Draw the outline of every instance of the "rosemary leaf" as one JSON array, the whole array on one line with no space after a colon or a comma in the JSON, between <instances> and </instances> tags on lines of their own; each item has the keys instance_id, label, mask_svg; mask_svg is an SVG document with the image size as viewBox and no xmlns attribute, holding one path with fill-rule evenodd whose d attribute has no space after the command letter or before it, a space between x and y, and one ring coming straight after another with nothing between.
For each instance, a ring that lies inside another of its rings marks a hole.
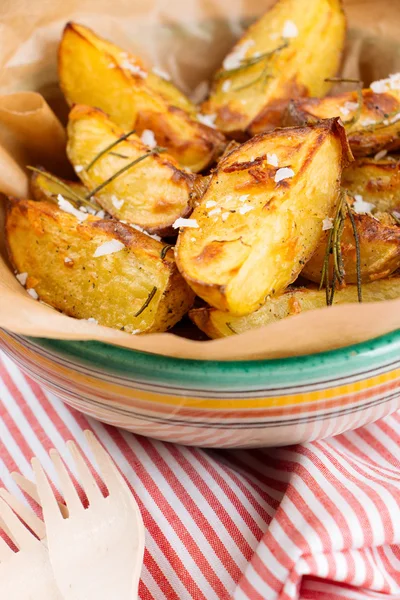
<instances>
[{"instance_id":1,"label":"rosemary leaf","mask_svg":"<svg viewBox=\"0 0 400 600\"><path fill-rule=\"evenodd\" d=\"M73 203L87 205L96 211L100 211L100 206L92 202L87 198L80 195L76 192L66 183L55 176L47 172L37 168L31 166L27 166L27 170L28 169L34 172L38 173L54 183L58 185L68 193L68 199L72 201Z\"/></svg>"},{"instance_id":2,"label":"rosemary leaf","mask_svg":"<svg viewBox=\"0 0 400 600\"><path fill-rule=\"evenodd\" d=\"M231 332L235 334L237 334L237 333L233 327L232 326L230 322L226 322L226 325Z\"/></svg>"},{"instance_id":3,"label":"rosemary leaf","mask_svg":"<svg viewBox=\"0 0 400 600\"><path fill-rule=\"evenodd\" d=\"M164 246L161 251L160 256L162 260L164 259L169 249L174 248L174 246L168 244Z\"/></svg>"},{"instance_id":4,"label":"rosemary leaf","mask_svg":"<svg viewBox=\"0 0 400 600\"><path fill-rule=\"evenodd\" d=\"M139 310L134 316L134 317L138 317L149 305L156 293L158 288L155 285L149 294L146 300L142 306Z\"/></svg>"},{"instance_id":5,"label":"rosemary leaf","mask_svg":"<svg viewBox=\"0 0 400 600\"><path fill-rule=\"evenodd\" d=\"M362 300L362 291L361 268L361 262L360 245L358 233L356 223L351 209L346 199L347 210L351 222L356 248L356 258L357 280L357 284L358 300L361 304Z\"/></svg>"},{"instance_id":6,"label":"rosemary leaf","mask_svg":"<svg viewBox=\"0 0 400 600\"><path fill-rule=\"evenodd\" d=\"M239 66L232 69L222 70L216 75L215 79L224 79L249 68L261 62L270 58L279 52L288 47L289 43L286 39L285 42L273 50L268 52L262 53L258 56L254 56L247 58L249 59L244 58Z\"/></svg>"},{"instance_id":7,"label":"rosemary leaf","mask_svg":"<svg viewBox=\"0 0 400 600\"><path fill-rule=\"evenodd\" d=\"M154 149L139 157L134 160L123 167L87 194L86 198L89 199L95 195L114 180L132 167L139 163L148 157L160 153L165 152L166 148L156 147Z\"/></svg>"},{"instance_id":8,"label":"rosemary leaf","mask_svg":"<svg viewBox=\"0 0 400 600\"><path fill-rule=\"evenodd\" d=\"M325 78L324 80L325 82L344 83L357 83L362 89L363 85L363 81L359 79L355 78L349 78L335 77L331 77L329 78Z\"/></svg>"},{"instance_id":9,"label":"rosemary leaf","mask_svg":"<svg viewBox=\"0 0 400 600\"><path fill-rule=\"evenodd\" d=\"M120 158L126 159L130 157L129 156L121 154L116 152L110 151L109 154L115 156L119 157Z\"/></svg>"},{"instance_id":10,"label":"rosemary leaf","mask_svg":"<svg viewBox=\"0 0 400 600\"><path fill-rule=\"evenodd\" d=\"M130 136L135 133L135 130L131 130L122 136L117 140L113 142L106 147L102 150L96 155L85 169L87 171L103 156L107 153L113 148L125 140Z\"/></svg>"}]
</instances>

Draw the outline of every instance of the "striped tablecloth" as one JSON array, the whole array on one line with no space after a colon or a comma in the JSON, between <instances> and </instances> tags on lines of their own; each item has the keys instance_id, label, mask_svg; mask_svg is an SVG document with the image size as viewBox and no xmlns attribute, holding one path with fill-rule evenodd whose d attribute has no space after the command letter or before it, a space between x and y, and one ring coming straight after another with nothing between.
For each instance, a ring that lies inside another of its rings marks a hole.
<instances>
[{"instance_id":1,"label":"striped tablecloth","mask_svg":"<svg viewBox=\"0 0 400 600\"><path fill-rule=\"evenodd\" d=\"M129 481L141 509L146 527L146 553L140 588L140 600L207 600L232 598L236 600L331 600L400 599L400 412L357 431L324 441L284 448L243 451L205 451L149 440L93 421L70 409L27 377L8 359L0 354L0 480L12 493L21 495L9 474L15 470L31 478L30 457L37 455L51 478L56 479L47 452L56 447L72 467L64 442L72 438L86 451L83 429L91 428L111 454Z\"/></svg>"}]
</instances>

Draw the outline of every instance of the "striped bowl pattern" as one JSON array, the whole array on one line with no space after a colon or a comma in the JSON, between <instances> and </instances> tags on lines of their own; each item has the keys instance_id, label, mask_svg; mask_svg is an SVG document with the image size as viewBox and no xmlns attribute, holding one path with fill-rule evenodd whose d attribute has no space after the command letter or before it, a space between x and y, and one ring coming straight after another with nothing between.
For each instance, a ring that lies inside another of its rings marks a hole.
<instances>
[{"instance_id":1,"label":"striped bowl pattern","mask_svg":"<svg viewBox=\"0 0 400 600\"><path fill-rule=\"evenodd\" d=\"M231 448L285 445L316 440L365 425L391 413L400 407L400 331L353 347L316 355L276 360L229 362L183 360L142 353L95 342L73 342L27 338L0 330L0 346L29 375L71 406L92 417L139 434L171 442L204 447Z\"/></svg>"}]
</instances>

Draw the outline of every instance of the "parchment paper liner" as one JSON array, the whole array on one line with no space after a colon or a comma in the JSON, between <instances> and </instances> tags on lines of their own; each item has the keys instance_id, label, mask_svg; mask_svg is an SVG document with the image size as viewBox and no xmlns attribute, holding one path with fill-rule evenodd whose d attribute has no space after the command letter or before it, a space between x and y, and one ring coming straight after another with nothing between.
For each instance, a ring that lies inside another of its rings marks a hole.
<instances>
[{"instance_id":1,"label":"parchment paper liner","mask_svg":"<svg viewBox=\"0 0 400 600\"><path fill-rule=\"evenodd\" d=\"M114 0L111 12L108 0L55 0L43 2L33 10L29 0L7 1L0 4L0 69L0 140L0 191L18 196L27 196L27 178L22 167L29 163L40 163L61 175L67 174L70 168L65 158L65 133L49 104L64 122L67 111L57 86L56 63L57 43L66 20L77 20L126 48L138 53L152 64L168 70L176 83L188 92L213 72L245 26L272 4L272 0L242 2L238 0L151 0L147 2ZM203 342L194 341L170 334L135 336L65 316L30 298L16 280L9 267L4 250L3 201L0 205L0 327L16 333L40 337L76 340L96 340L143 351L184 358L222 360L239 360L282 357L308 354L346 346L370 339L400 328L400 300L361 305L345 305L308 312L241 335L232 344L232 338ZM359 77L366 83L400 70L400 45L396 40L400 30L400 14L398 0L377 3L373 0L346 0L344 4L349 22L348 42L342 71L346 76ZM48 103L38 93L42 92Z\"/></svg>"}]
</instances>

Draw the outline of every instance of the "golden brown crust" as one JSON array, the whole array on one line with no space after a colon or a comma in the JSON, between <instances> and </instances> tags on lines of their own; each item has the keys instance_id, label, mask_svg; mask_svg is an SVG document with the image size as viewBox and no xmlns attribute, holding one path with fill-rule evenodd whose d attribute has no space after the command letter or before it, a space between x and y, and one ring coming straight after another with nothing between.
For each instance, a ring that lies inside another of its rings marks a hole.
<instances>
[{"instance_id":1,"label":"golden brown crust","mask_svg":"<svg viewBox=\"0 0 400 600\"><path fill-rule=\"evenodd\" d=\"M325 290L319 290L317 286L309 286L305 288L295 288L289 289L279 296L271 298L257 311L247 316L241 317L236 317L230 314L211 307L196 308L189 311L189 317L197 326L200 330L213 339L234 335L265 326L282 319L307 311L325 307L326 303ZM363 302L375 302L400 298L400 277L393 277L363 285ZM348 285L342 289L338 289L335 294L333 304L356 303L358 299L357 285Z\"/></svg>"},{"instance_id":2,"label":"golden brown crust","mask_svg":"<svg viewBox=\"0 0 400 600\"><path fill-rule=\"evenodd\" d=\"M360 243L361 261L361 276L364 283L387 277L400 267L400 227L382 222L367 214L354 214L354 218ZM341 249L344 266L346 283L357 284L357 267L356 246L350 220L347 216L341 242ZM319 246L310 260L305 266L302 272L302 276L316 283L320 282L327 241L327 234L325 234ZM332 260L329 271L332 275Z\"/></svg>"},{"instance_id":3,"label":"golden brown crust","mask_svg":"<svg viewBox=\"0 0 400 600\"><path fill-rule=\"evenodd\" d=\"M268 295L277 294L293 282L318 245L322 232L322 221L333 214L340 190L341 169L351 158L343 128L337 118L310 128L286 129L258 135L230 153L218 164L201 202L190 217L198 223L198 228L181 230L176 249L178 268L198 295L215 307L239 315L249 313L262 305ZM277 173L282 168L290 169L294 174L281 179ZM269 156L276 154L278 167L269 163Z\"/></svg>"},{"instance_id":4,"label":"golden brown crust","mask_svg":"<svg viewBox=\"0 0 400 600\"><path fill-rule=\"evenodd\" d=\"M96 35L90 29L74 23L69 23L65 29L59 51L59 71L60 85L69 104L84 104L102 109L121 127L126 131L135 128L139 135L146 129L153 131L158 144L167 148L169 153L184 167L188 167L195 172L201 171L214 161L223 151L225 144L225 138L220 132L203 124L197 120L195 108L185 96L171 83L164 80L145 68L141 60Z\"/></svg>"},{"instance_id":5,"label":"golden brown crust","mask_svg":"<svg viewBox=\"0 0 400 600\"><path fill-rule=\"evenodd\" d=\"M140 226L150 232L165 235L175 234L172 226L177 218L187 216L191 210L190 195L192 188L194 176L180 170L174 158L166 154L153 154L135 165L96 193L96 199L105 210L117 219ZM93 190L131 162L144 156L149 152L149 148L144 145L135 133L118 145L118 153L122 158L112 153L105 153L92 168L86 169L92 161L105 147L123 137L123 131L108 118L101 110L76 104L71 111L68 126L68 139L67 152L70 160L75 167L80 167L78 175L87 188ZM124 202L119 206L120 201Z\"/></svg>"},{"instance_id":6,"label":"golden brown crust","mask_svg":"<svg viewBox=\"0 0 400 600\"><path fill-rule=\"evenodd\" d=\"M6 239L10 259L16 271L28 273L27 287L34 288L42 300L64 313L77 318L95 318L100 324L131 332L154 332L167 330L180 320L193 303L194 295L178 272L171 251L162 259L164 244L156 241L124 224L89 216L81 224L75 217L60 210L52 203L10 199L6 221ZM124 249L117 248L103 256L95 256L97 250L106 242L122 242ZM152 301L141 311L149 297Z\"/></svg>"},{"instance_id":7,"label":"golden brown crust","mask_svg":"<svg viewBox=\"0 0 400 600\"><path fill-rule=\"evenodd\" d=\"M366 158L358 159L344 170L342 178L342 185L352 196L357 195L361 195L365 201L374 204L373 212L391 212L395 211L400 212L400 159L388 156L382 159Z\"/></svg>"},{"instance_id":8,"label":"golden brown crust","mask_svg":"<svg viewBox=\"0 0 400 600\"><path fill-rule=\"evenodd\" d=\"M392 151L400 149L400 121L397 117L400 113L400 93L396 90L378 94L369 89L364 89L362 93L363 97L363 106L360 116L357 112L358 96L356 91L320 99L314 98L291 101L285 120L286 125L298 125L313 124L322 119L336 117L342 117L353 154L357 157L372 155L382 150ZM352 106L356 107L349 110L348 106Z\"/></svg>"},{"instance_id":9,"label":"golden brown crust","mask_svg":"<svg viewBox=\"0 0 400 600\"><path fill-rule=\"evenodd\" d=\"M334 76L339 66L346 32L346 21L341 2L337 0L309 0L305 11L302 3L295 3L291 0L279 0L257 21L250 27L236 44L222 67L215 75L210 98L203 104L202 111L206 114L216 114L216 125L228 136L242 141L244 135L267 131L282 125L282 119L289 101L294 98L326 95L332 85L326 79ZM294 34L284 34L288 23L295 28Z\"/></svg>"}]
</instances>

